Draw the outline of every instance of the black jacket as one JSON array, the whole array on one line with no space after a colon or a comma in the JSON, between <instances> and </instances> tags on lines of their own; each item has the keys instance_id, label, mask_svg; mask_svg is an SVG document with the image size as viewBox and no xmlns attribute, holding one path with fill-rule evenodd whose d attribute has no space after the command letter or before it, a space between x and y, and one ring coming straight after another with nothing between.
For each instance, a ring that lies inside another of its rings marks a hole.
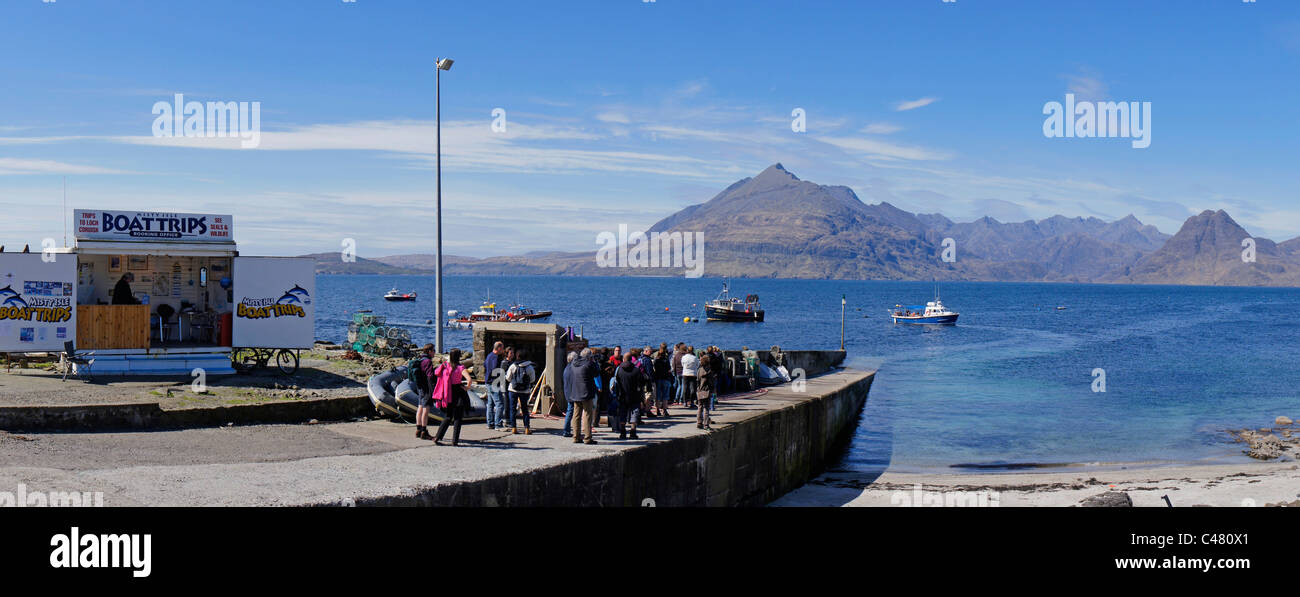
<instances>
[{"instance_id":1,"label":"black jacket","mask_svg":"<svg viewBox=\"0 0 1300 597\"><path fill-rule=\"evenodd\" d=\"M112 293L112 304L116 305L129 304L138 304L138 300L134 297L129 284L123 276L115 286Z\"/></svg>"},{"instance_id":2,"label":"black jacket","mask_svg":"<svg viewBox=\"0 0 1300 597\"><path fill-rule=\"evenodd\" d=\"M642 370L634 365L631 361L625 361L617 368L616 377L620 402L626 399L640 402L645 386L650 380Z\"/></svg>"}]
</instances>

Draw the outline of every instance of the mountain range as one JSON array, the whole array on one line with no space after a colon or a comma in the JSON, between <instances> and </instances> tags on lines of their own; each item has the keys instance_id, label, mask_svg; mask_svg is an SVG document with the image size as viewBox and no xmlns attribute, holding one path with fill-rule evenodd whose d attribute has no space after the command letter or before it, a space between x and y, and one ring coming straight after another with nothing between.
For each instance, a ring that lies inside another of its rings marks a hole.
<instances>
[{"instance_id":1,"label":"mountain range","mask_svg":"<svg viewBox=\"0 0 1300 597\"><path fill-rule=\"evenodd\" d=\"M1130 215L1109 223L1097 218L1055 216L1036 221L1002 223L990 216L959 224L940 214L914 214L887 203L865 204L849 187L824 185L801 180L778 163L751 177L737 181L706 202L686 207L654 224L647 233L703 233L705 276L843 279L1033 281L1209 285L1300 286L1300 237L1280 243L1252 236L1223 211L1206 211L1188 218L1172 237ZM481 259L444 255L444 273L451 275L682 275L683 268L601 268L594 252L541 252ZM343 262L338 253L316 254L319 273L427 274L435 268L433 254L400 255Z\"/></svg>"}]
</instances>

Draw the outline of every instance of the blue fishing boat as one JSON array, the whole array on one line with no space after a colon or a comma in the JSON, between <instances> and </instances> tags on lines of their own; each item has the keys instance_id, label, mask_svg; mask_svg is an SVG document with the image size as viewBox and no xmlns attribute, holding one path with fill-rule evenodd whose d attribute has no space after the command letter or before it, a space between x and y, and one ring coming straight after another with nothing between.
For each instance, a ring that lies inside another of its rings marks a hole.
<instances>
[{"instance_id":1,"label":"blue fishing boat","mask_svg":"<svg viewBox=\"0 0 1300 597\"><path fill-rule=\"evenodd\" d=\"M959 313L947 309L942 303L936 288L935 299L923 305L906 306L896 305L890 314L895 324L926 324L949 325L956 323Z\"/></svg>"}]
</instances>

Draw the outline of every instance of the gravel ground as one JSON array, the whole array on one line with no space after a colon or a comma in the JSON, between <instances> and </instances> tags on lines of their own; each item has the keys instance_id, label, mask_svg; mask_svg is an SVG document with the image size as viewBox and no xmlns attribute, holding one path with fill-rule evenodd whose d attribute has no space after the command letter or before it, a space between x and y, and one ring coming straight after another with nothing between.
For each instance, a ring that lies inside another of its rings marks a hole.
<instances>
[{"instance_id":1,"label":"gravel ground","mask_svg":"<svg viewBox=\"0 0 1300 597\"><path fill-rule=\"evenodd\" d=\"M73 378L63 383L60 374L36 368L13 369L7 374L0 371L0 406L30 406L156 402L166 409L199 407L324 397L351 397L365 395L365 381L375 368L388 363L361 363L326 358L323 352L303 353L299 371L294 376L285 376L271 370L262 370L246 375L213 376L207 379L208 393L195 393L190 386L194 378L187 376L158 376L144 377L100 376L89 382Z\"/></svg>"},{"instance_id":2,"label":"gravel ground","mask_svg":"<svg viewBox=\"0 0 1300 597\"><path fill-rule=\"evenodd\" d=\"M401 449L393 444L337 431L341 424L281 425L239 426L168 431L151 431L108 433L67 433L15 434L0 432L0 462L17 467L48 467L71 471L123 466L184 465L247 462L277 462L346 454L372 454Z\"/></svg>"}]
</instances>

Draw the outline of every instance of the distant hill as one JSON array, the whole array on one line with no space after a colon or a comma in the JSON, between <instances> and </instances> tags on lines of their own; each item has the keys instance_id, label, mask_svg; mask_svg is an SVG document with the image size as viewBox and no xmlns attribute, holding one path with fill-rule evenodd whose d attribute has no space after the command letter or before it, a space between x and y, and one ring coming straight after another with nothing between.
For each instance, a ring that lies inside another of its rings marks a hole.
<instances>
[{"instance_id":1,"label":"distant hill","mask_svg":"<svg viewBox=\"0 0 1300 597\"><path fill-rule=\"evenodd\" d=\"M405 254L373 258L376 261L391 266L413 270L423 270L432 273L436 268L436 254ZM443 255L443 262L444 268L453 265L467 263L476 263L482 260L476 258L450 255Z\"/></svg>"},{"instance_id":2,"label":"distant hill","mask_svg":"<svg viewBox=\"0 0 1300 597\"><path fill-rule=\"evenodd\" d=\"M989 217L959 224L940 214L913 214L888 203L866 204L848 187L821 185L800 179L777 163L754 176L734 182L705 203L689 206L660 220L646 232L704 234L704 276L846 279L1037 281L1236 285L1300 285L1300 238L1279 243L1256 237L1256 262L1243 263L1241 241L1250 235L1222 211L1193 215L1172 238L1131 215L1109 222L1096 218L1054 216L1043 220L1005 223ZM455 275L683 275L683 268L600 268L594 252L535 252L524 255L483 258L444 255L444 273ZM435 268L433 254L397 255L342 264L337 253L317 254L319 273L429 274ZM946 239L953 239L956 261L946 262L942 259Z\"/></svg>"},{"instance_id":3,"label":"distant hill","mask_svg":"<svg viewBox=\"0 0 1300 597\"><path fill-rule=\"evenodd\" d=\"M372 274L395 275L427 274L428 272L415 269L394 266L375 260L358 257L353 261L344 261L340 252L329 252L305 255L301 257L310 257L316 259L316 274Z\"/></svg>"},{"instance_id":4,"label":"distant hill","mask_svg":"<svg viewBox=\"0 0 1300 597\"><path fill-rule=\"evenodd\" d=\"M1205 285L1260 286L1300 286L1300 253L1296 251L1298 238L1278 244L1268 239L1253 237L1223 210L1215 211L1206 210L1188 219L1177 233L1160 248L1134 265L1126 276L1118 277L1117 281L1136 283L1163 283ZM1252 237L1256 248L1254 261L1243 261L1243 241Z\"/></svg>"}]
</instances>

